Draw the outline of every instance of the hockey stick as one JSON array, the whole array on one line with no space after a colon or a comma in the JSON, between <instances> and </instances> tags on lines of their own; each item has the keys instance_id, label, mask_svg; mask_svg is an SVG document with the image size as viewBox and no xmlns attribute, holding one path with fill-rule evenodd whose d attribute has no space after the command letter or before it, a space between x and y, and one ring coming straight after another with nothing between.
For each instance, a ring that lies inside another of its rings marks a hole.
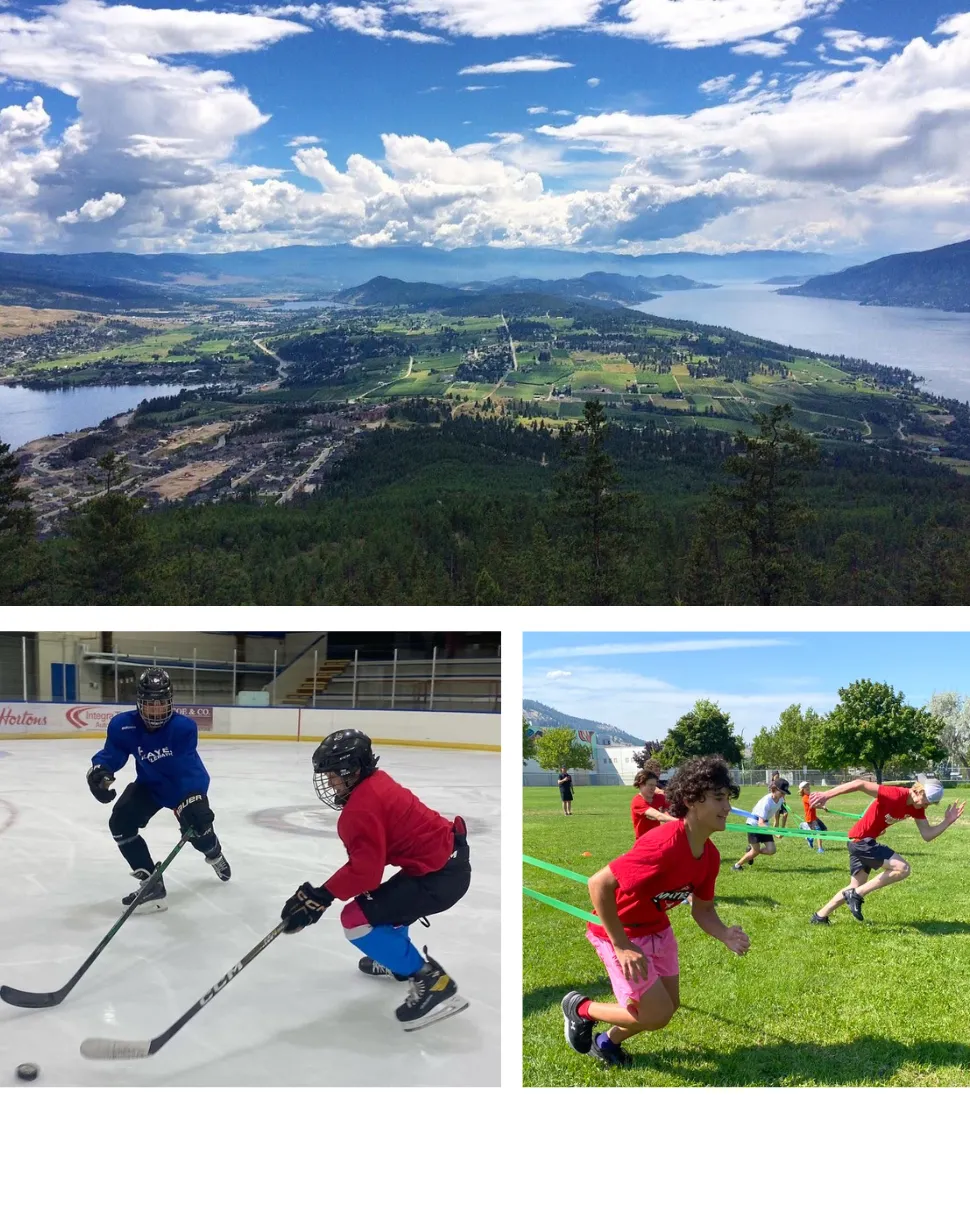
<instances>
[{"instance_id":1,"label":"hockey stick","mask_svg":"<svg viewBox=\"0 0 970 1212\"><path fill-rule=\"evenodd\" d=\"M189 830L181 837L179 842L163 862L157 865L151 875L143 881L135 899L67 984L56 992L36 993L20 990L4 985L0 987L0 999L9 1004L22 1008L42 1008L59 1005L73 989L131 915L142 902L149 891L156 886L165 870L194 834Z\"/></svg>"},{"instance_id":2,"label":"hockey stick","mask_svg":"<svg viewBox=\"0 0 970 1212\"><path fill-rule=\"evenodd\" d=\"M131 1041L96 1038L85 1039L80 1046L81 1055L93 1060L140 1059L155 1054L283 931L286 924L284 919L212 987L184 1014L164 1032L151 1040L143 1041Z\"/></svg>"}]
</instances>

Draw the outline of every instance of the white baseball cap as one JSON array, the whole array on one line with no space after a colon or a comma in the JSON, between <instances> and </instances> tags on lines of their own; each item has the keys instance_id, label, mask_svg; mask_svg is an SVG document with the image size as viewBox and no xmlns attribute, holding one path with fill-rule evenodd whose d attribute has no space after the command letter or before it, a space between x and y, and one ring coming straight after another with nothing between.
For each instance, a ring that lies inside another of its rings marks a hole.
<instances>
[{"instance_id":1,"label":"white baseball cap","mask_svg":"<svg viewBox=\"0 0 970 1212\"><path fill-rule=\"evenodd\" d=\"M799 791L811 785L807 781L803 781L798 784Z\"/></svg>"},{"instance_id":2,"label":"white baseball cap","mask_svg":"<svg viewBox=\"0 0 970 1212\"><path fill-rule=\"evenodd\" d=\"M929 803L938 803L943 799L944 793L944 788L941 782L935 778L928 778L923 781L924 790Z\"/></svg>"}]
</instances>

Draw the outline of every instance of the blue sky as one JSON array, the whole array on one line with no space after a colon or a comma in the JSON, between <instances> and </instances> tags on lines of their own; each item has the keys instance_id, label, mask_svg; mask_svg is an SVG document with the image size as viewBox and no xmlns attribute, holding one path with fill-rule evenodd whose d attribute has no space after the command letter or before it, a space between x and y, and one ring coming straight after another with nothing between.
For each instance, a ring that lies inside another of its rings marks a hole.
<instances>
[{"instance_id":1,"label":"blue sky","mask_svg":"<svg viewBox=\"0 0 970 1212\"><path fill-rule=\"evenodd\" d=\"M524 666L523 694L567 713L612 724L645 739L663 739L670 726L701 697L720 703L749 744L761 727L774 725L783 709L793 703L825 713L837 703L839 688L861 678L889 683L915 705L925 705L935 691L953 690L966 695L970 688L970 635L959 633L744 633L690 633L526 633L523 638Z\"/></svg>"},{"instance_id":2,"label":"blue sky","mask_svg":"<svg viewBox=\"0 0 970 1212\"><path fill-rule=\"evenodd\" d=\"M577 0L367 0L363 3L217 4L204 0L134 5L78 0L39 5L0 0L0 248L218 251L293 243L525 245L638 252L776 247L865 256L970 238L970 12L937 0Z\"/></svg>"}]
</instances>

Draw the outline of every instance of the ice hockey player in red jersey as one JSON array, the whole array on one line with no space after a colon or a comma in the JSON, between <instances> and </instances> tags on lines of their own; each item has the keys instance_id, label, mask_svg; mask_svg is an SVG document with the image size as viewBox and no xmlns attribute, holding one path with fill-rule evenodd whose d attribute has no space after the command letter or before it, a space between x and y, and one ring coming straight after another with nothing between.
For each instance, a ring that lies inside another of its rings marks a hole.
<instances>
[{"instance_id":1,"label":"ice hockey player in red jersey","mask_svg":"<svg viewBox=\"0 0 970 1212\"><path fill-rule=\"evenodd\" d=\"M348 861L319 887L306 881L285 903L281 916L287 923L284 933L295 933L316 922L335 900L347 901L340 915L345 935L364 955L357 965L363 974L411 982L407 998L395 1013L404 1030L415 1030L464 1010L468 1004L447 972L426 951L424 959L410 939L408 929L416 921L452 908L468 891L471 873L465 823L459 816L452 822L432 810L380 769L369 738L357 729L345 729L330 734L313 753L314 787L319 799L339 812L338 835L348 851ZM388 865L400 870L385 882L381 882Z\"/></svg>"}]
</instances>

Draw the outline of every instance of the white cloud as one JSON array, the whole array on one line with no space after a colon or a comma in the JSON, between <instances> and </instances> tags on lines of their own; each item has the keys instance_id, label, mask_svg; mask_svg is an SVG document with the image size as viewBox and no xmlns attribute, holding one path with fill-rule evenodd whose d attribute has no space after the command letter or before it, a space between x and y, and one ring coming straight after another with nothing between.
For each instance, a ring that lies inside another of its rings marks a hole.
<instances>
[{"instance_id":1,"label":"white cloud","mask_svg":"<svg viewBox=\"0 0 970 1212\"><path fill-rule=\"evenodd\" d=\"M734 73L720 76L711 78L700 83L698 87L701 92L708 95L726 91L736 77Z\"/></svg>"},{"instance_id":2,"label":"white cloud","mask_svg":"<svg viewBox=\"0 0 970 1212\"><path fill-rule=\"evenodd\" d=\"M366 3L358 6L335 5L331 4L326 7L326 20L336 28L380 39L390 39L403 40L421 44L438 44L446 42L444 38L422 32L397 28L387 28L384 23L388 12L376 3ZM320 5L313 5L312 9L318 9ZM285 15L285 10L280 10L280 15Z\"/></svg>"},{"instance_id":3,"label":"white cloud","mask_svg":"<svg viewBox=\"0 0 970 1212\"><path fill-rule=\"evenodd\" d=\"M699 637L665 641L607 642L593 644L557 646L524 653L524 660L555 659L570 657L608 656L619 655L644 655L664 653L724 651L738 649L789 647L796 646L794 641L776 639L735 637L719 639L703 639Z\"/></svg>"},{"instance_id":4,"label":"white cloud","mask_svg":"<svg viewBox=\"0 0 970 1212\"><path fill-rule=\"evenodd\" d=\"M547 672L545 676L549 680L555 680L559 679L570 678L572 675L571 671L557 670L552 670Z\"/></svg>"},{"instance_id":5,"label":"white cloud","mask_svg":"<svg viewBox=\"0 0 970 1212\"><path fill-rule=\"evenodd\" d=\"M322 140L316 136L297 136L288 141L287 146L294 147L299 147L319 144Z\"/></svg>"},{"instance_id":6,"label":"white cloud","mask_svg":"<svg viewBox=\"0 0 970 1212\"><path fill-rule=\"evenodd\" d=\"M601 9L604 0L492 0L390 0L391 11L396 14L410 17L429 27L441 29L450 34L489 37L524 35L587 26Z\"/></svg>"},{"instance_id":7,"label":"white cloud","mask_svg":"<svg viewBox=\"0 0 970 1212\"><path fill-rule=\"evenodd\" d=\"M731 54L750 54L770 58L781 57L788 53L788 47L785 43L760 40L750 40L731 47Z\"/></svg>"},{"instance_id":8,"label":"white cloud","mask_svg":"<svg viewBox=\"0 0 970 1212\"><path fill-rule=\"evenodd\" d=\"M79 209L70 211L58 218L58 222L64 224L72 224L80 222L88 222L97 223L113 216L125 205L126 199L122 195L108 192L99 198L86 201Z\"/></svg>"},{"instance_id":9,"label":"white cloud","mask_svg":"<svg viewBox=\"0 0 970 1212\"><path fill-rule=\"evenodd\" d=\"M601 79L597 77L589 77L586 82L588 86L593 88L598 87L601 82Z\"/></svg>"},{"instance_id":10,"label":"white cloud","mask_svg":"<svg viewBox=\"0 0 970 1212\"><path fill-rule=\"evenodd\" d=\"M799 21L835 11L840 5L840 0L628 0L619 8L619 15L625 21L606 25L607 32L623 36L640 37L669 46L688 49L751 40L781 31L787 31Z\"/></svg>"},{"instance_id":11,"label":"white cloud","mask_svg":"<svg viewBox=\"0 0 970 1212\"><path fill-rule=\"evenodd\" d=\"M549 112L547 107L542 106L535 106L531 107L528 107L527 112L531 115L543 114Z\"/></svg>"},{"instance_id":12,"label":"white cloud","mask_svg":"<svg viewBox=\"0 0 970 1212\"><path fill-rule=\"evenodd\" d=\"M508 60L486 64L473 65L460 69L458 75L506 74L522 72L545 72L562 69L571 68L575 65L552 56L528 56L522 55Z\"/></svg>"},{"instance_id":13,"label":"white cloud","mask_svg":"<svg viewBox=\"0 0 970 1212\"><path fill-rule=\"evenodd\" d=\"M890 37L867 36L857 31L840 29L825 29L825 36L831 43L833 49L841 53L850 54L862 50L879 51L887 49L892 46L894 40Z\"/></svg>"}]
</instances>

